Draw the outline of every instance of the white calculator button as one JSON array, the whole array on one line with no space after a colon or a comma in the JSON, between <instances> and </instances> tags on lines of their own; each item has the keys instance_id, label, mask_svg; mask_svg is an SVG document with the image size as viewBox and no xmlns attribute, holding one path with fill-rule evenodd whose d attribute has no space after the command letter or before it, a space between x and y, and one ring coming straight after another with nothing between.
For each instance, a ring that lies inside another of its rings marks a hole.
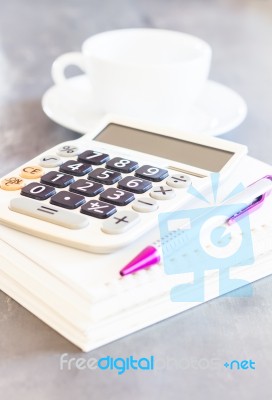
<instances>
[{"instance_id":1,"label":"white calculator button","mask_svg":"<svg viewBox=\"0 0 272 400\"><path fill-rule=\"evenodd\" d=\"M166 180L167 185L168 185L174 188L185 188L191 185L191 179L188 175L180 174L176 174L174 175L173 175Z\"/></svg>"},{"instance_id":2,"label":"white calculator button","mask_svg":"<svg viewBox=\"0 0 272 400\"><path fill-rule=\"evenodd\" d=\"M62 161L60 157L54 154L48 154L43 156L42 156L39 161L39 165L46 168L53 168L58 166L62 164Z\"/></svg>"},{"instance_id":3,"label":"white calculator button","mask_svg":"<svg viewBox=\"0 0 272 400\"><path fill-rule=\"evenodd\" d=\"M156 211L158 208L158 204L156 200L149 197L142 197L144 198L140 198L135 201L132 207L135 211L144 213Z\"/></svg>"},{"instance_id":4,"label":"white calculator button","mask_svg":"<svg viewBox=\"0 0 272 400\"><path fill-rule=\"evenodd\" d=\"M175 192L171 187L164 185L160 186L156 186L151 190L150 195L153 198L157 200L168 200L174 198L176 194L175 193Z\"/></svg>"},{"instance_id":5,"label":"white calculator button","mask_svg":"<svg viewBox=\"0 0 272 400\"><path fill-rule=\"evenodd\" d=\"M58 148L57 153L59 156L64 157L72 157L77 155L81 152L80 151L79 147L71 144L66 144Z\"/></svg>"},{"instance_id":6,"label":"white calculator button","mask_svg":"<svg viewBox=\"0 0 272 400\"><path fill-rule=\"evenodd\" d=\"M103 222L102 227L102 231L109 234L119 234L123 233L127 231L137 224L137 223L141 221L139 215L134 212L128 211L119 211L121 212L117 212L114 216Z\"/></svg>"},{"instance_id":7,"label":"white calculator button","mask_svg":"<svg viewBox=\"0 0 272 400\"><path fill-rule=\"evenodd\" d=\"M57 207L48 204L44 205L39 201L27 198L22 197L20 198L15 198L10 201L10 206L9 208L13 211L39 219L45 221L58 225L71 229L80 229L86 227L89 223L89 219L83 215L79 214L69 211L60 209Z\"/></svg>"}]
</instances>

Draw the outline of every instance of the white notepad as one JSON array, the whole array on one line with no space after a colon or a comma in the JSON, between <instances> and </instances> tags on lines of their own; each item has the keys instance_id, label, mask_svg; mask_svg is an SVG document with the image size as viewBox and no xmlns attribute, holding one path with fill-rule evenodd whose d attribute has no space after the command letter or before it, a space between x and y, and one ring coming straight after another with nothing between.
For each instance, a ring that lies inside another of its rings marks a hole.
<instances>
[{"instance_id":1,"label":"white notepad","mask_svg":"<svg viewBox=\"0 0 272 400\"><path fill-rule=\"evenodd\" d=\"M154 323L198 304L199 303L174 303L170 301L169 291L174 284L190 282L189 276L167 276L160 265L120 279L119 271L137 252L157 238L159 233L155 230L132 245L114 254L108 255L92 254L66 247L17 232L5 227L0 227L0 249L2 256L0 260L0 288L6 292L28 309L63 335L86 351ZM254 267L242 269L241 278L246 279L250 282L259 279L272 273L272 240L271 197L260 210L251 215L252 232L255 251L259 255ZM271 167L247 156L240 166L239 173L228 183L230 187L241 181L247 185L267 174L271 174ZM207 281L206 301L217 296L215 275L211 275Z\"/></svg>"}]
</instances>

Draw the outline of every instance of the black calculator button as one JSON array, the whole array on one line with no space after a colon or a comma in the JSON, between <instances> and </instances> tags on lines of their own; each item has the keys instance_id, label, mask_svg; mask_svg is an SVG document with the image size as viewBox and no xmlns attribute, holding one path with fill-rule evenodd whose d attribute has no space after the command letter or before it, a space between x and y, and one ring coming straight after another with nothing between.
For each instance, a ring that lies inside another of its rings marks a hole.
<instances>
[{"instance_id":1,"label":"black calculator button","mask_svg":"<svg viewBox=\"0 0 272 400\"><path fill-rule=\"evenodd\" d=\"M38 200L45 200L57 193L54 187L43 184L36 182L32 182L24 187L21 191L21 195L32 198Z\"/></svg>"},{"instance_id":2,"label":"black calculator button","mask_svg":"<svg viewBox=\"0 0 272 400\"><path fill-rule=\"evenodd\" d=\"M91 197L95 196L104 191L104 188L102 184L94 182L89 181L91 180L82 179L78 179L77 181L70 185L70 191L86 196Z\"/></svg>"},{"instance_id":3,"label":"black calculator button","mask_svg":"<svg viewBox=\"0 0 272 400\"><path fill-rule=\"evenodd\" d=\"M99 152L91 150L86 150L78 156L78 161L87 163L95 165L100 165L108 161L109 160L109 156L110 155Z\"/></svg>"},{"instance_id":4,"label":"black calculator button","mask_svg":"<svg viewBox=\"0 0 272 400\"><path fill-rule=\"evenodd\" d=\"M55 195L51 198L50 203L54 205L69 209L74 209L80 206L85 203L85 199L84 196L83 196L66 191L60 191Z\"/></svg>"},{"instance_id":5,"label":"black calculator button","mask_svg":"<svg viewBox=\"0 0 272 400\"><path fill-rule=\"evenodd\" d=\"M108 170L104 168L97 168L91 172L88 176L89 179L98 182L100 182L107 185L111 185L117 182L122 179L122 177L120 173L114 171Z\"/></svg>"},{"instance_id":6,"label":"black calculator button","mask_svg":"<svg viewBox=\"0 0 272 400\"><path fill-rule=\"evenodd\" d=\"M134 193L140 194L145 192L152 188L152 183L149 181L131 176L128 176L124 178L118 183L118 188L124 189Z\"/></svg>"},{"instance_id":7,"label":"black calculator button","mask_svg":"<svg viewBox=\"0 0 272 400\"><path fill-rule=\"evenodd\" d=\"M68 175L57 171L51 171L46 174L42 176L41 181L43 183L51 185L58 188L62 188L66 187L75 181L72 175Z\"/></svg>"},{"instance_id":8,"label":"black calculator button","mask_svg":"<svg viewBox=\"0 0 272 400\"><path fill-rule=\"evenodd\" d=\"M104 219L109 217L116 212L116 207L110 204L105 203L105 202L97 200L91 200L84 204L81 208L81 213L89 215L97 218Z\"/></svg>"},{"instance_id":9,"label":"black calculator button","mask_svg":"<svg viewBox=\"0 0 272 400\"><path fill-rule=\"evenodd\" d=\"M133 171L138 168L138 164L137 162L121 158L122 157L116 157L107 162L106 167L111 169L125 173L129 173Z\"/></svg>"},{"instance_id":10,"label":"black calculator button","mask_svg":"<svg viewBox=\"0 0 272 400\"><path fill-rule=\"evenodd\" d=\"M74 160L70 160L68 161L67 161L60 166L59 171L72 174L72 175L77 176L82 176L92 171L92 166L89 164L78 162Z\"/></svg>"},{"instance_id":11,"label":"black calculator button","mask_svg":"<svg viewBox=\"0 0 272 400\"><path fill-rule=\"evenodd\" d=\"M141 177L152 181L154 182L158 182L163 180L164 179L168 176L168 171L164 169L160 169L160 168L148 165L145 165L141 167L135 172L135 176Z\"/></svg>"},{"instance_id":12,"label":"black calculator button","mask_svg":"<svg viewBox=\"0 0 272 400\"><path fill-rule=\"evenodd\" d=\"M100 199L109 203L111 203L118 206L124 206L128 204L134 200L135 199L134 194L117 188L108 188L110 189L106 189L100 196Z\"/></svg>"}]
</instances>

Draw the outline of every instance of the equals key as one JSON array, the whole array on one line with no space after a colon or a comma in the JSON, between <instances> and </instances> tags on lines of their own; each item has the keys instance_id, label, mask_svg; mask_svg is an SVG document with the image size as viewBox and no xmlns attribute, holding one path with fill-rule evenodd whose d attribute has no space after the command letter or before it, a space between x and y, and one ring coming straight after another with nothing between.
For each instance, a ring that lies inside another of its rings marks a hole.
<instances>
[{"instance_id":1,"label":"equals key","mask_svg":"<svg viewBox=\"0 0 272 400\"><path fill-rule=\"evenodd\" d=\"M90 223L87 217L83 215L74 213L73 212L49 206L43 206L39 201L28 198L21 197L19 198L15 198L10 201L10 210L25 215L44 221L67 228L72 229L80 229L85 227Z\"/></svg>"}]
</instances>

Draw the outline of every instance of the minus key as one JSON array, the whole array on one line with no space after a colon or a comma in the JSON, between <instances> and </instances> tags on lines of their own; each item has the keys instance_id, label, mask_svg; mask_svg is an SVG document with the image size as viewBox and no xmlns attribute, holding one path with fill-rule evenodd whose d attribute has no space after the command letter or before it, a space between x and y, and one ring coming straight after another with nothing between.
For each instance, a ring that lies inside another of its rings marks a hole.
<instances>
[{"instance_id":1,"label":"minus key","mask_svg":"<svg viewBox=\"0 0 272 400\"><path fill-rule=\"evenodd\" d=\"M153 212L157 210L159 206L156 200L151 198L152 197L143 197L139 198L134 202L132 207L135 211L144 213Z\"/></svg>"}]
</instances>

